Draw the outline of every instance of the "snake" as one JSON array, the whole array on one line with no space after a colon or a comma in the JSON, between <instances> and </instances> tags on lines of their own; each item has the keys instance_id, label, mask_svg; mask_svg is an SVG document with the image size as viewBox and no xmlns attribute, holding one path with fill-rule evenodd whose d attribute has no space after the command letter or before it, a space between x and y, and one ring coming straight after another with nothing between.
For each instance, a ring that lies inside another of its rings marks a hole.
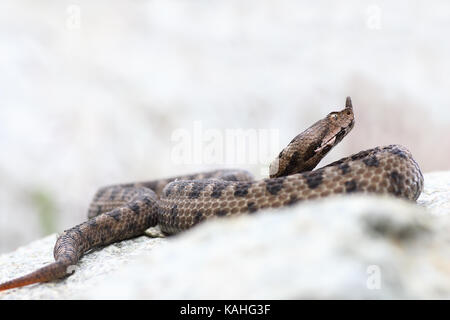
<instances>
[{"instance_id":1,"label":"snake","mask_svg":"<svg viewBox=\"0 0 450 320\"><path fill-rule=\"evenodd\" d=\"M365 193L384 194L415 201L423 190L423 176L418 165L407 148L397 144L374 148L359 152L314 170L323 157L349 133L355 124L351 98L347 96L344 109L330 113L298 135L282 150L269 167L269 178L255 180L249 171L238 169L224 169L149 181L106 186L97 191L88 209L88 220L63 232L57 239L53 252L55 261L33 272L0 284L0 291L67 277L75 271L74 267L84 254L95 248L142 235L150 227L158 226L162 232L168 235L179 233L213 217L225 217L243 214L252 214L263 209L291 206L301 201L341 194Z\"/></svg>"}]
</instances>

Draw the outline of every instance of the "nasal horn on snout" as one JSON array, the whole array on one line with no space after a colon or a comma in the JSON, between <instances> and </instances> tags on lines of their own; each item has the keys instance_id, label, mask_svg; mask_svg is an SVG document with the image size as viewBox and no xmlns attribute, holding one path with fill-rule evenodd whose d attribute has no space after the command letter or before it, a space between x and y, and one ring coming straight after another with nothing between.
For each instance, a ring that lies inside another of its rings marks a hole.
<instances>
[{"instance_id":1,"label":"nasal horn on snout","mask_svg":"<svg viewBox=\"0 0 450 320\"><path fill-rule=\"evenodd\" d=\"M352 102L350 96L347 96L346 99L345 109L346 108L354 109L352 107Z\"/></svg>"}]
</instances>

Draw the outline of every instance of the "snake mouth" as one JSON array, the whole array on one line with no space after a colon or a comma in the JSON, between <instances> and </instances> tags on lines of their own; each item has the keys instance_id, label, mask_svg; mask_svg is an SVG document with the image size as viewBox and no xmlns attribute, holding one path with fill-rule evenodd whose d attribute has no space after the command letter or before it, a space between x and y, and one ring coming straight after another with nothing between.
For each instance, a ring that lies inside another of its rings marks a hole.
<instances>
[{"instance_id":1,"label":"snake mouth","mask_svg":"<svg viewBox=\"0 0 450 320\"><path fill-rule=\"evenodd\" d=\"M320 151L325 150L325 152L327 152L338 142L336 139L339 133L333 136L320 146L314 150L317 154L317 152L322 152Z\"/></svg>"},{"instance_id":2,"label":"snake mouth","mask_svg":"<svg viewBox=\"0 0 450 320\"><path fill-rule=\"evenodd\" d=\"M335 138L335 142L333 143L337 143L341 141L349 131L352 127L351 124L350 126L339 129L341 130L333 137Z\"/></svg>"},{"instance_id":3,"label":"snake mouth","mask_svg":"<svg viewBox=\"0 0 450 320\"><path fill-rule=\"evenodd\" d=\"M353 126L353 119L349 126L345 127L341 127L341 128L337 133L327 140L317 148L316 147L315 152L325 151L325 153L329 151L335 145L341 141L351 129Z\"/></svg>"}]
</instances>

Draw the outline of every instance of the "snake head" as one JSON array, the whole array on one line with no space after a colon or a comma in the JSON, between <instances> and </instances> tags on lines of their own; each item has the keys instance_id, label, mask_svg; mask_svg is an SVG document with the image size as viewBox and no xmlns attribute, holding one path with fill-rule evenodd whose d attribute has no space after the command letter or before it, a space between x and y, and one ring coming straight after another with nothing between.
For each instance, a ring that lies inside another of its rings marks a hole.
<instances>
[{"instance_id":1,"label":"snake head","mask_svg":"<svg viewBox=\"0 0 450 320\"><path fill-rule=\"evenodd\" d=\"M344 110L329 113L325 119L321 120L323 125L327 130L323 137L320 146L314 151L318 152L327 148L330 149L338 143L350 132L354 125L354 116L351 98L347 96Z\"/></svg>"},{"instance_id":2,"label":"snake head","mask_svg":"<svg viewBox=\"0 0 450 320\"><path fill-rule=\"evenodd\" d=\"M340 111L331 112L324 118L315 123L303 132L296 136L289 144L270 165L270 177L272 178L312 170L329 151L336 145L350 132L354 125L354 116L351 98L347 96L346 101L345 108Z\"/></svg>"},{"instance_id":3,"label":"snake head","mask_svg":"<svg viewBox=\"0 0 450 320\"><path fill-rule=\"evenodd\" d=\"M339 128L353 127L354 121L354 116L352 102L349 96L346 99L345 108L342 110L329 113L326 118L320 121L326 121L326 126L331 128L333 132L336 128L341 127Z\"/></svg>"}]
</instances>

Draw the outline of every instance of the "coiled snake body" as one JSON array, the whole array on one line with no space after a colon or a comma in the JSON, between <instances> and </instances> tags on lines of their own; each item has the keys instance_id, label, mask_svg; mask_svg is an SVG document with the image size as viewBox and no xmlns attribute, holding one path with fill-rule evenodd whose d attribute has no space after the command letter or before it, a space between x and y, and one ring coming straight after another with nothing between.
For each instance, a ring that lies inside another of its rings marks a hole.
<instances>
[{"instance_id":1,"label":"coiled snake body","mask_svg":"<svg viewBox=\"0 0 450 320\"><path fill-rule=\"evenodd\" d=\"M84 253L93 248L137 236L142 235L147 228L159 225L162 231L168 234L176 233L189 228L206 219L216 216L229 216L244 213L251 213L264 208L272 208L291 205L302 200L323 197L334 194L365 192L393 195L415 201L419 196L423 187L423 177L418 166L407 149L399 145L392 145L366 150L332 163L319 169L311 171L326 154L354 127L354 116L351 101L348 96L345 108L338 112L332 112L293 139L270 166L270 178L257 181L247 172L242 170L221 170L146 182L103 187L97 192L89 208L89 220L66 231L58 238L54 250L55 262L22 277L0 284L0 291L39 282L49 281L67 276L70 272L70 266L75 265Z\"/></svg>"}]
</instances>

